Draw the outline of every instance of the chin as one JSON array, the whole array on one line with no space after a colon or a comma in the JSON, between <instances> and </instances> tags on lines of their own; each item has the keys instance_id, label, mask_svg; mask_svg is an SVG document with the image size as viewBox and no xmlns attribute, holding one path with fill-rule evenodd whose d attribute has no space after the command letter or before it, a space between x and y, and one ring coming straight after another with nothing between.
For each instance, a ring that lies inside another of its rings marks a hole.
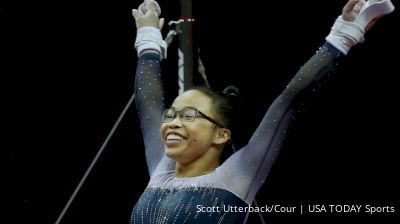
<instances>
[{"instance_id":1,"label":"chin","mask_svg":"<svg viewBox=\"0 0 400 224\"><path fill-rule=\"evenodd\" d=\"M164 154L168 157L176 161L177 162L185 163L189 158L189 161L192 156L190 155L188 155L188 151L185 150L188 148L184 147L165 147L165 149Z\"/></svg>"},{"instance_id":2,"label":"chin","mask_svg":"<svg viewBox=\"0 0 400 224\"><path fill-rule=\"evenodd\" d=\"M180 151L182 151L178 148L175 148L165 147L165 152L164 150L165 155L173 159L175 159L181 154Z\"/></svg>"}]
</instances>

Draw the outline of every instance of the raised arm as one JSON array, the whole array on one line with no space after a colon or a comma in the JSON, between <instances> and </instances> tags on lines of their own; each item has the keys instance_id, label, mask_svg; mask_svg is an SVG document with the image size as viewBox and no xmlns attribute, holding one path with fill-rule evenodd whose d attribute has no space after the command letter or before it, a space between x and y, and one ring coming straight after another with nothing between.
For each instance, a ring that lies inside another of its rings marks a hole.
<instances>
[{"instance_id":1,"label":"raised arm","mask_svg":"<svg viewBox=\"0 0 400 224\"><path fill-rule=\"evenodd\" d=\"M166 48L163 42L160 30L163 24L163 19L159 19L160 10L157 3L147 0L138 9L134 9L132 13L135 19L137 29L137 33L135 45L139 58L135 78L135 84L134 88L136 96L136 105L139 115L143 138L148 169L150 176L156 167L164 156L163 145L160 135L159 130L161 123L161 115L164 108L164 102L162 83L160 71L160 62L165 56Z\"/></svg>"},{"instance_id":2,"label":"raised arm","mask_svg":"<svg viewBox=\"0 0 400 224\"><path fill-rule=\"evenodd\" d=\"M246 202L250 203L266 178L270 168L274 162L278 154L285 136L287 128L293 114L304 99L305 92L314 90L320 82L321 78L327 75L334 67L341 58L346 55L352 46L363 41L365 31L371 27L377 17L393 11L393 5L388 1L379 1L384 3L388 7L382 7L382 5L372 11L377 10L381 13L370 13L371 7L364 7L368 5L372 6L374 3L366 4L358 0L350 0L344 7L342 13L335 22L330 33L326 38L327 42L304 64L292 79L282 93L277 97L269 108L255 132L246 146L230 157L221 167L218 171L221 179L229 189L243 197ZM364 15L367 10L369 16Z\"/></svg>"}]
</instances>

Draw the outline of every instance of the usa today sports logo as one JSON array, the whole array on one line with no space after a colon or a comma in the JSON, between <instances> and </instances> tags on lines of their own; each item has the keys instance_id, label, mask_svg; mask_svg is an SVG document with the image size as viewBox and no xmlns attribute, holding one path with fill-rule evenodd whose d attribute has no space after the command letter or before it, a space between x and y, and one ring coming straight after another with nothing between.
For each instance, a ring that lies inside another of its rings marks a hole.
<instances>
[{"instance_id":1,"label":"usa today sports logo","mask_svg":"<svg viewBox=\"0 0 400 224\"><path fill-rule=\"evenodd\" d=\"M223 212L227 213L231 212L242 213L242 212L247 213L257 212L258 213L282 213L305 214L310 214L333 213L357 213L370 214L395 213L396 209L395 206L387 205L383 206L379 206L368 204L365 205L361 204L303 204L292 206L276 204L271 205L267 205L261 206L234 206L228 205L210 206L196 205L196 213L218 213Z\"/></svg>"}]
</instances>

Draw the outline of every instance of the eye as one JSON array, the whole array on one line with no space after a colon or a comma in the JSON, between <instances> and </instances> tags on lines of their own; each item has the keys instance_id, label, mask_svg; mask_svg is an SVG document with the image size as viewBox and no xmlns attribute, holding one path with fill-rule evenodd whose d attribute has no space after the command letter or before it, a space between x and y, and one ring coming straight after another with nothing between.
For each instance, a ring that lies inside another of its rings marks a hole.
<instances>
[{"instance_id":1,"label":"eye","mask_svg":"<svg viewBox=\"0 0 400 224\"><path fill-rule=\"evenodd\" d=\"M186 109L184 112L184 118L190 120L194 118L195 118L196 114L196 110L190 109Z\"/></svg>"},{"instance_id":2,"label":"eye","mask_svg":"<svg viewBox=\"0 0 400 224\"><path fill-rule=\"evenodd\" d=\"M164 116L166 117L164 118L174 118L175 116L175 111L173 110L170 110L166 111L166 112Z\"/></svg>"},{"instance_id":3,"label":"eye","mask_svg":"<svg viewBox=\"0 0 400 224\"><path fill-rule=\"evenodd\" d=\"M191 113L189 114L184 114L184 117L187 118L194 118L195 116L195 115Z\"/></svg>"}]
</instances>

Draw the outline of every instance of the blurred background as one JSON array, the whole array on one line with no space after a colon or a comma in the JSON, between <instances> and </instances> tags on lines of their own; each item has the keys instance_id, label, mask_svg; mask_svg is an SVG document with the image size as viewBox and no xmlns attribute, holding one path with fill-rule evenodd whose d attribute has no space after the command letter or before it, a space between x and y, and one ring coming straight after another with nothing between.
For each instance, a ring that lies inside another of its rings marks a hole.
<instances>
[{"instance_id":1,"label":"blurred background","mask_svg":"<svg viewBox=\"0 0 400 224\"><path fill-rule=\"evenodd\" d=\"M0 223L54 223L98 151L133 92L133 83L137 58L134 46L136 30L131 10L143 2L138 0L105 1L40 1L0 3L0 64L2 116L1 165L3 214ZM258 205L277 204L292 206L314 204L355 204L381 206L394 206L397 210L392 214L344 214L345 218L370 219L376 218L381 223L388 223L400 214L398 174L399 166L397 157L399 128L398 89L400 38L398 33L400 3L395 0L396 12L382 18L377 25L366 34L364 43L356 46L302 111L296 115L280 154L270 172L267 180L257 196ZM240 132L236 133L239 146L246 143L273 100L283 89L292 76L323 43L346 1L279 1L261 2L193 0L194 36L211 87L221 89L230 84L237 85L245 100L242 107L245 112L239 124ZM149 179L145 162L143 143L136 108L132 105L60 223L128 223L133 206L145 188ZM177 94L178 54L179 41L177 37L168 48L168 58L162 64L167 106ZM278 223L288 218L324 222L344 215L321 214L295 215L287 214L263 214L268 223ZM159 0L166 22L179 19L181 14L180 0ZM249 223L260 223L257 214L251 214ZM196 85L203 81L199 74L195 74ZM166 24L162 31L165 36L170 27Z\"/></svg>"}]
</instances>

